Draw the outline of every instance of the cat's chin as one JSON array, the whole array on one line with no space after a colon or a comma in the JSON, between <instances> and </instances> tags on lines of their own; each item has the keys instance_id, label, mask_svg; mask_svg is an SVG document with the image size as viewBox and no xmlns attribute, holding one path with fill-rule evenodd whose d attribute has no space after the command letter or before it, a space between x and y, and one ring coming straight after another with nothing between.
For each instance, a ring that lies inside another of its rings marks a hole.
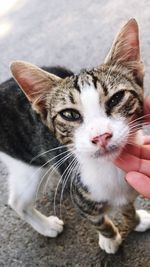
<instances>
[{"instance_id":1,"label":"cat's chin","mask_svg":"<svg viewBox=\"0 0 150 267\"><path fill-rule=\"evenodd\" d=\"M100 149L95 152L92 157L96 159L100 159L113 160L117 158L121 152L121 149L115 146L113 147L112 147L108 149Z\"/></svg>"}]
</instances>

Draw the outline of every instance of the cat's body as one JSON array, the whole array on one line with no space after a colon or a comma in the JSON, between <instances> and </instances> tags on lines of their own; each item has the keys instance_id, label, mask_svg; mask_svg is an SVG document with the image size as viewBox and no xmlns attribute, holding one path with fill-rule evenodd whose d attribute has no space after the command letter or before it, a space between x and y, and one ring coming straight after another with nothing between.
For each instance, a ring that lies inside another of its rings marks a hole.
<instances>
[{"instance_id":1,"label":"cat's body","mask_svg":"<svg viewBox=\"0 0 150 267\"><path fill-rule=\"evenodd\" d=\"M65 147L61 145L54 135L41 121L40 117L32 108L29 102L24 94L17 84L13 79L11 79L0 85L0 132L0 158L7 166L9 173L9 180L8 184L9 188L9 203L12 208L16 210L19 215L32 225L32 227L45 236L55 236L62 231L62 226L57 226L57 217L52 217L52 226L56 219L56 231L51 229L49 221L45 222L44 221L45 216L41 217L41 224L38 228L36 224L36 220L33 215L32 221L24 212L28 207L30 210L30 205L35 201L40 191L40 183L45 184L49 176L49 168L61 160L62 155L67 155ZM50 180L55 186L59 178L57 172L59 172L61 176L69 164L70 160L66 157L65 161L57 167L57 171L52 169L53 174ZM44 69L61 77L62 78L68 77L73 74L71 71L60 67L55 67L45 68ZM59 149L54 149L59 147Z\"/></svg>"},{"instance_id":2,"label":"cat's body","mask_svg":"<svg viewBox=\"0 0 150 267\"><path fill-rule=\"evenodd\" d=\"M33 205L37 192L47 174L52 175L50 164L57 165L57 169L62 177L70 181L72 198L75 204L81 212L99 231L99 241L100 247L109 253L115 253L122 241L123 236L106 215L114 207L120 207L126 222L125 227L127 233L131 230L144 231L150 227L150 215L144 211L135 211L133 203L137 194L124 180L124 172L116 167L113 162L127 143L141 143L139 132L139 117L142 116L143 104L143 71L139 53L138 28L135 20L130 20L121 31L103 65L89 71L82 71L78 76L69 71L57 69L47 69L50 74L28 63L16 62L12 64L11 69L14 77L26 95L27 99L12 80L3 84L0 93L1 102L0 107L0 137L0 154L10 169L9 186L10 190L9 203L33 228L43 235L54 237L63 230L63 222L54 216L47 217L38 212ZM40 116L32 110L27 98L32 103L32 107Z\"/></svg>"}]
</instances>

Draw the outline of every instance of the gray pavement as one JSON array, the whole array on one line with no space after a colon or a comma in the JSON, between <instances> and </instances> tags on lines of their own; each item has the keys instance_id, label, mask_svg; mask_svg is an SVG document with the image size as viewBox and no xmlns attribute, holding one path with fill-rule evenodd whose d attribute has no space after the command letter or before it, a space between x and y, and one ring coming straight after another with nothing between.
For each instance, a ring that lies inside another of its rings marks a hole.
<instances>
[{"instance_id":1,"label":"gray pavement","mask_svg":"<svg viewBox=\"0 0 150 267\"><path fill-rule=\"evenodd\" d=\"M115 1L107 0L46 0L42 1L38 0L0 0L0 81L3 82L10 76L8 67L11 61L20 59L32 62L40 66L45 65L62 65L70 68L76 72L81 68L86 67L92 67L102 62L120 25L131 17L135 17L138 21L140 26L142 55L146 70L145 87L146 94L149 94L150 76L150 62L149 58L150 48L150 1L146 0L141 1L135 0L113 0ZM127 239L118 253L112 256L106 254L99 249L98 244L97 236L93 228L86 221L82 219L75 210L68 197L65 198L62 206L63 218L65 222L65 231L56 239L51 239L41 236L32 229L15 214L7 205L7 171L1 162L0 167L0 212L1 216L0 223L0 267L32 267L36 266L47 267L62 266L85 267L95 266L106 267L150 267L150 231L142 234L132 233ZM41 209L47 214L53 213L53 205L51 200L43 196L38 204ZM140 198L137 203L138 206L147 208L150 212L150 201Z\"/></svg>"}]
</instances>

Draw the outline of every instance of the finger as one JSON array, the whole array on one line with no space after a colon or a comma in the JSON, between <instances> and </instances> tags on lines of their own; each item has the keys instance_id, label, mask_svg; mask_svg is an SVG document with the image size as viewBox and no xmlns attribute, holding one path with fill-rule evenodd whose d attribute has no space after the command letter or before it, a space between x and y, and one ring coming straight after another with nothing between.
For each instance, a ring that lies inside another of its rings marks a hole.
<instances>
[{"instance_id":1,"label":"finger","mask_svg":"<svg viewBox=\"0 0 150 267\"><path fill-rule=\"evenodd\" d=\"M150 145L150 136L145 136L144 139L144 145Z\"/></svg>"},{"instance_id":2,"label":"finger","mask_svg":"<svg viewBox=\"0 0 150 267\"><path fill-rule=\"evenodd\" d=\"M122 156L124 152L135 156L138 157L140 157L141 153L141 146L139 145L134 144L136 145L127 145L122 152L121 154Z\"/></svg>"},{"instance_id":3,"label":"finger","mask_svg":"<svg viewBox=\"0 0 150 267\"><path fill-rule=\"evenodd\" d=\"M125 152L129 154L133 155L142 159L145 159L150 160L150 144L148 145L127 145L124 149L121 155Z\"/></svg>"},{"instance_id":4,"label":"finger","mask_svg":"<svg viewBox=\"0 0 150 267\"><path fill-rule=\"evenodd\" d=\"M148 198L150 198L150 178L141 173L135 172L131 172L127 174L126 179L129 184L138 192L144 196Z\"/></svg>"},{"instance_id":5,"label":"finger","mask_svg":"<svg viewBox=\"0 0 150 267\"><path fill-rule=\"evenodd\" d=\"M143 145L142 147L141 145L140 156L141 158L146 160L150 160L150 145Z\"/></svg>"},{"instance_id":6,"label":"finger","mask_svg":"<svg viewBox=\"0 0 150 267\"><path fill-rule=\"evenodd\" d=\"M127 172L133 171L140 172L148 176L150 176L150 160L147 160L139 158L133 155L127 153L123 153L122 156L115 160L115 164L120 168Z\"/></svg>"}]
</instances>

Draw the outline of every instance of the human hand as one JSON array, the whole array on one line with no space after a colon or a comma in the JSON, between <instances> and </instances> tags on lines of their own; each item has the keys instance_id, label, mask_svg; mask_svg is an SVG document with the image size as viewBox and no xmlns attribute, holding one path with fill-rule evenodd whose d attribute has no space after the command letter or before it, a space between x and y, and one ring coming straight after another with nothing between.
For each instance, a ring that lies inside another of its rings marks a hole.
<instances>
[{"instance_id":1,"label":"human hand","mask_svg":"<svg viewBox=\"0 0 150 267\"><path fill-rule=\"evenodd\" d=\"M144 140L144 144L142 145L127 145L122 153L119 157L115 162L116 165L120 168L127 172L126 179L129 184L137 191L144 196L148 198L150 198L150 136L146 136ZM150 96L145 99L144 106L144 114L146 115L150 114ZM150 122L150 116L147 116L145 120L146 122Z\"/></svg>"}]
</instances>

